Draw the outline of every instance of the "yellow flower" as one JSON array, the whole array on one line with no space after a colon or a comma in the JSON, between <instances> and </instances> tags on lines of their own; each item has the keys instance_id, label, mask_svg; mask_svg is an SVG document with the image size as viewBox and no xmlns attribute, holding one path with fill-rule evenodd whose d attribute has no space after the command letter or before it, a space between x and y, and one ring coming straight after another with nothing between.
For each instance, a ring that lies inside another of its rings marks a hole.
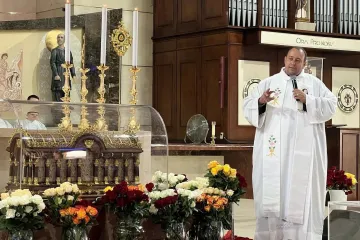
<instances>
[{"instance_id":1,"label":"yellow flower","mask_svg":"<svg viewBox=\"0 0 360 240\"><path fill-rule=\"evenodd\" d=\"M218 171L222 171L223 170L223 166L222 165L218 165L215 167L217 170Z\"/></svg>"},{"instance_id":2,"label":"yellow flower","mask_svg":"<svg viewBox=\"0 0 360 240\"><path fill-rule=\"evenodd\" d=\"M345 174L348 179L352 179L352 185L354 185L358 182L357 181L354 174L349 173L345 173Z\"/></svg>"},{"instance_id":3,"label":"yellow flower","mask_svg":"<svg viewBox=\"0 0 360 240\"><path fill-rule=\"evenodd\" d=\"M107 191L112 191L113 189L113 187L107 186L104 190L105 194Z\"/></svg>"},{"instance_id":4,"label":"yellow flower","mask_svg":"<svg viewBox=\"0 0 360 240\"><path fill-rule=\"evenodd\" d=\"M217 175L219 170L215 167L211 169L211 172L213 176L216 176Z\"/></svg>"},{"instance_id":5,"label":"yellow flower","mask_svg":"<svg viewBox=\"0 0 360 240\"><path fill-rule=\"evenodd\" d=\"M211 169L217 166L218 165L220 164L216 161L211 161L208 165L208 169Z\"/></svg>"},{"instance_id":6,"label":"yellow flower","mask_svg":"<svg viewBox=\"0 0 360 240\"><path fill-rule=\"evenodd\" d=\"M230 170L230 176L231 178L235 178L237 173L237 170L232 168Z\"/></svg>"},{"instance_id":7,"label":"yellow flower","mask_svg":"<svg viewBox=\"0 0 360 240\"><path fill-rule=\"evenodd\" d=\"M210 206L208 205L204 207L204 210L208 212L210 211Z\"/></svg>"},{"instance_id":8,"label":"yellow flower","mask_svg":"<svg viewBox=\"0 0 360 240\"><path fill-rule=\"evenodd\" d=\"M229 176L231 172L230 169L231 169L229 165L230 164L225 164L223 167L223 174L224 172L225 176Z\"/></svg>"}]
</instances>

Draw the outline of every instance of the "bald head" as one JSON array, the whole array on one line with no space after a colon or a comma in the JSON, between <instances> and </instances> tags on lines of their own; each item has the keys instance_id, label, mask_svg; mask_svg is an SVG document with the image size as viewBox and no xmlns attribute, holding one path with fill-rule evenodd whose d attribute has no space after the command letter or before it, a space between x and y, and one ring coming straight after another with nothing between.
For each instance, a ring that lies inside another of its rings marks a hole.
<instances>
[{"instance_id":1,"label":"bald head","mask_svg":"<svg viewBox=\"0 0 360 240\"><path fill-rule=\"evenodd\" d=\"M58 46L63 46L65 41L65 35L62 33L61 33L57 35L57 40Z\"/></svg>"},{"instance_id":2,"label":"bald head","mask_svg":"<svg viewBox=\"0 0 360 240\"><path fill-rule=\"evenodd\" d=\"M284 59L285 71L289 76L299 75L303 69L305 65L307 56L306 52L303 48L293 47L287 53L287 54Z\"/></svg>"}]
</instances>

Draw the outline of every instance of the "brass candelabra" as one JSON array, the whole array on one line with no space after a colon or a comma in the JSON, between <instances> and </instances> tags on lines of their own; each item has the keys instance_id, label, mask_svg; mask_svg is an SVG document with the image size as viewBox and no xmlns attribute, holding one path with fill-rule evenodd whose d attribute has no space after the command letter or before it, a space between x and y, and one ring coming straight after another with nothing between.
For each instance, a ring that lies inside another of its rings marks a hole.
<instances>
[{"instance_id":1,"label":"brass candelabra","mask_svg":"<svg viewBox=\"0 0 360 240\"><path fill-rule=\"evenodd\" d=\"M138 79L137 74L140 70L138 67L133 66L130 70L131 73L132 87L130 91L131 97L130 104L132 105L136 105L138 100L137 99L137 92L138 94L136 87L137 77ZM136 119L136 110L135 108L131 108L130 113L131 114L126 132L127 134L134 135L140 130L140 123L139 125Z\"/></svg>"},{"instance_id":2,"label":"brass candelabra","mask_svg":"<svg viewBox=\"0 0 360 240\"><path fill-rule=\"evenodd\" d=\"M83 36L82 59L81 61L82 63L82 68L80 68L81 76L81 92L80 90L81 98L81 103L87 103L87 101L86 97L88 93L88 91L86 87L86 82L87 78L86 74L91 70L87 68L85 68L85 33ZM80 130L85 130L89 128L90 126L89 122L87 118L88 113L87 108L85 105L82 105L81 110L81 117L79 127Z\"/></svg>"},{"instance_id":3,"label":"brass candelabra","mask_svg":"<svg viewBox=\"0 0 360 240\"><path fill-rule=\"evenodd\" d=\"M65 70L64 74L65 80L64 87L63 85L64 97L60 99L62 100L62 101L67 103L70 102L70 83L69 85L70 77L70 70L73 66L74 65L69 62L67 62L61 65ZM71 121L70 116L71 111L69 105L65 104L64 106L63 104L63 112L64 116L61 120L61 122L58 126L60 130L67 131L71 131L72 129L72 125Z\"/></svg>"},{"instance_id":4,"label":"brass candelabra","mask_svg":"<svg viewBox=\"0 0 360 240\"><path fill-rule=\"evenodd\" d=\"M97 100L98 103L103 104L104 104L106 100L105 97L105 78L106 76L105 71L109 69L109 67L103 64L102 64L96 68L100 71L99 77L100 79L100 85L98 89L99 97ZM94 126L96 130L101 131L106 131L108 128L105 117L105 110L104 106L99 106L97 110L98 115L99 113L99 117L96 121Z\"/></svg>"}]
</instances>

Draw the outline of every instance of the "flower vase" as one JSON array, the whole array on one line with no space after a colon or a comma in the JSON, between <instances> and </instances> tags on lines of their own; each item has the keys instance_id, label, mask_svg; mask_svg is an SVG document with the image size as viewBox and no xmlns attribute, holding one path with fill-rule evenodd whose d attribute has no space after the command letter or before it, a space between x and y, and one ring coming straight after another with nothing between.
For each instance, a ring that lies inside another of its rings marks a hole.
<instances>
[{"instance_id":1,"label":"flower vase","mask_svg":"<svg viewBox=\"0 0 360 240\"><path fill-rule=\"evenodd\" d=\"M87 233L87 229L83 227L75 226L71 226L73 227L64 227L62 230L62 240L89 240Z\"/></svg>"},{"instance_id":2,"label":"flower vase","mask_svg":"<svg viewBox=\"0 0 360 240\"><path fill-rule=\"evenodd\" d=\"M223 225L221 221L213 221L209 222L205 221L203 222L198 222L193 225L190 231L189 238L191 240L222 240L224 236L224 232Z\"/></svg>"},{"instance_id":3,"label":"flower vase","mask_svg":"<svg viewBox=\"0 0 360 240\"><path fill-rule=\"evenodd\" d=\"M129 216L121 215L122 216L117 216L117 220L116 225L114 228L114 230L113 234L114 240L143 240L144 238L144 234L145 232L142 225L142 220L141 218Z\"/></svg>"},{"instance_id":4,"label":"flower vase","mask_svg":"<svg viewBox=\"0 0 360 240\"><path fill-rule=\"evenodd\" d=\"M33 231L31 230L21 230L17 231L9 232L8 239L9 240L33 240Z\"/></svg>"},{"instance_id":5,"label":"flower vase","mask_svg":"<svg viewBox=\"0 0 360 240\"><path fill-rule=\"evenodd\" d=\"M185 232L184 223L179 223L175 222L173 223L167 224L166 228L164 230L165 236L165 240L187 240Z\"/></svg>"},{"instance_id":6,"label":"flower vase","mask_svg":"<svg viewBox=\"0 0 360 240\"><path fill-rule=\"evenodd\" d=\"M343 190L329 190L330 200L332 202L336 201L340 202L344 202L347 201L347 196ZM345 210L348 208L345 206L341 206L334 204L333 203L331 208L334 209Z\"/></svg>"}]
</instances>

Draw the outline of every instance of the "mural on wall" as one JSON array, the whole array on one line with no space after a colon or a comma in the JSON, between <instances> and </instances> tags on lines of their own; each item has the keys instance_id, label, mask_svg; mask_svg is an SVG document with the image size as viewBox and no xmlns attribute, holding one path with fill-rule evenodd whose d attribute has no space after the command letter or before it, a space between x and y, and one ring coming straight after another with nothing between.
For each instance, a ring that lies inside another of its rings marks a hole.
<instances>
[{"instance_id":1,"label":"mural on wall","mask_svg":"<svg viewBox=\"0 0 360 240\"><path fill-rule=\"evenodd\" d=\"M23 52L21 49L18 54L14 56L12 56L5 52L1 53L0 66L0 99L5 99L20 100L22 97L22 83L23 61ZM6 111L10 110L10 106L6 105L0 105L0 111Z\"/></svg>"}]
</instances>

